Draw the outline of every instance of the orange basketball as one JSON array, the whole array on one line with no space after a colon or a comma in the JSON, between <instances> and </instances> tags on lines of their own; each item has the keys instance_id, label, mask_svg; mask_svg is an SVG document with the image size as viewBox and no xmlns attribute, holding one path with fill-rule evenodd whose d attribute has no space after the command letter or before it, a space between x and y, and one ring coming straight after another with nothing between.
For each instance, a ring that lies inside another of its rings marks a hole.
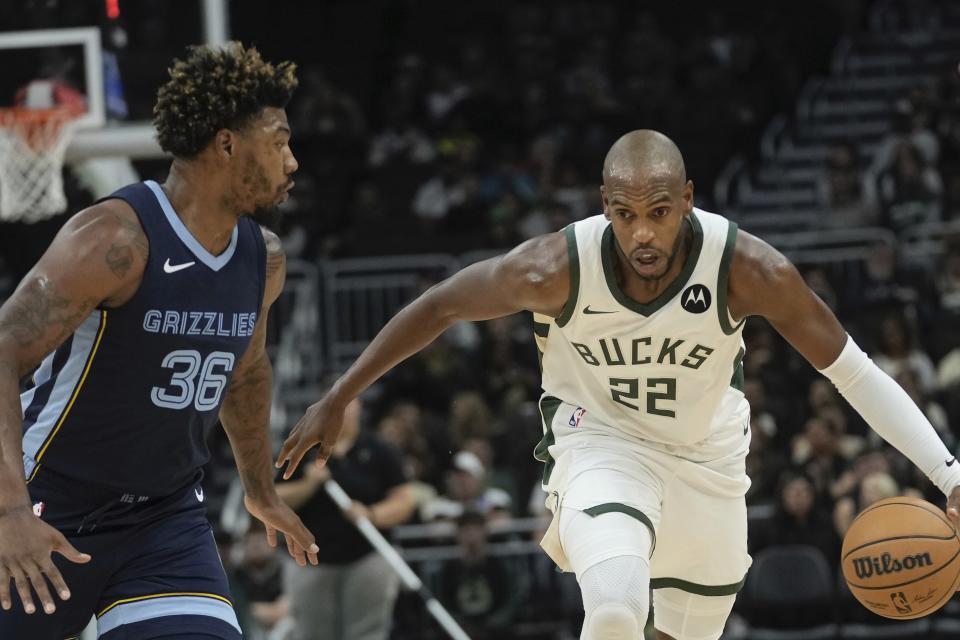
<instances>
[{"instance_id":1,"label":"orange basketball","mask_svg":"<svg viewBox=\"0 0 960 640\"><path fill-rule=\"evenodd\" d=\"M952 596L960 583L960 538L942 510L925 501L908 497L893 497L876 502L856 517L844 539L841 557L843 575L853 595L868 609L881 616L897 619L910 619L926 616L942 607Z\"/></svg>"}]
</instances>

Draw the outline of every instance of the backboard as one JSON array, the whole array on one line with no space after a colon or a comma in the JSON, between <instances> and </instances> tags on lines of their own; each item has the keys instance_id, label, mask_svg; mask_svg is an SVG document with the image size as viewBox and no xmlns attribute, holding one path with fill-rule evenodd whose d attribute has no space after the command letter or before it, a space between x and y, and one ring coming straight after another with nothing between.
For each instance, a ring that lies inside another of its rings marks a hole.
<instances>
[{"instance_id":1,"label":"backboard","mask_svg":"<svg viewBox=\"0 0 960 640\"><path fill-rule=\"evenodd\" d=\"M0 51L16 49L41 49L53 47L82 47L82 54L84 65L84 85L83 90L87 103L87 112L78 118L76 125L78 129L95 129L103 127L105 123L105 113L103 79L103 65L99 27L81 27L79 28L50 29L8 32L0 32ZM13 96L2 96L3 100Z\"/></svg>"}]
</instances>

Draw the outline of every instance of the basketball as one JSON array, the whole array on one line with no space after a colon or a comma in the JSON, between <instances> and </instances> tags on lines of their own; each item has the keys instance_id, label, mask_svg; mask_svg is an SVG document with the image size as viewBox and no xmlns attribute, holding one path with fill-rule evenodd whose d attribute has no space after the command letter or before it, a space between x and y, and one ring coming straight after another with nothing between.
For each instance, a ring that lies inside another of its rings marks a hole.
<instances>
[{"instance_id":1,"label":"basketball","mask_svg":"<svg viewBox=\"0 0 960 640\"><path fill-rule=\"evenodd\" d=\"M941 608L956 591L960 577L960 541L954 528L941 509L923 500L907 497L895 497L882 500L868 507L854 520L843 541L841 565L845 580L852 594L867 608L880 616L896 619L910 619L926 616Z\"/></svg>"}]
</instances>

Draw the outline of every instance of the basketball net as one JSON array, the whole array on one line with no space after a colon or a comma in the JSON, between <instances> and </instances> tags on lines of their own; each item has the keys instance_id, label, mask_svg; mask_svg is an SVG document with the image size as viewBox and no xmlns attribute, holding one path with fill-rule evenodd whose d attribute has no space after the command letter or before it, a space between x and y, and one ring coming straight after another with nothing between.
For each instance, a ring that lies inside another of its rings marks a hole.
<instances>
[{"instance_id":1,"label":"basketball net","mask_svg":"<svg viewBox=\"0 0 960 640\"><path fill-rule=\"evenodd\" d=\"M65 152L73 133L77 110L69 107L58 107L47 109L14 107L0 109L0 220L9 221L36 222L66 210L67 205L62 179L62 169Z\"/></svg>"}]
</instances>

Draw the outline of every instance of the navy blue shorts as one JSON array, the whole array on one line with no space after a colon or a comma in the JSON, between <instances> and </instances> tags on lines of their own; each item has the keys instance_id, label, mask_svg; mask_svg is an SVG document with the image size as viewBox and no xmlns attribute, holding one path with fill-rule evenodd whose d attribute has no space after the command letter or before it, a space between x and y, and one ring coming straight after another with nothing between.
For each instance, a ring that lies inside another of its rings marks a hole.
<instances>
[{"instance_id":1,"label":"navy blue shorts","mask_svg":"<svg viewBox=\"0 0 960 640\"><path fill-rule=\"evenodd\" d=\"M28 487L35 504L43 502L43 520L60 530L77 549L93 556L87 564L73 564L58 554L52 555L73 596L65 602L55 598L57 609L53 615L44 614L35 595L38 612L27 616L14 589L12 611L0 611L0 637L4 640L62 640L78 636L96 614L99 639L105 640L150 640L155 639L240 640L241 633L211 528L207 520L201 485L197 482L166 498L150 498L95 489L42 469Z\"/></svg>"}]
</instances>

